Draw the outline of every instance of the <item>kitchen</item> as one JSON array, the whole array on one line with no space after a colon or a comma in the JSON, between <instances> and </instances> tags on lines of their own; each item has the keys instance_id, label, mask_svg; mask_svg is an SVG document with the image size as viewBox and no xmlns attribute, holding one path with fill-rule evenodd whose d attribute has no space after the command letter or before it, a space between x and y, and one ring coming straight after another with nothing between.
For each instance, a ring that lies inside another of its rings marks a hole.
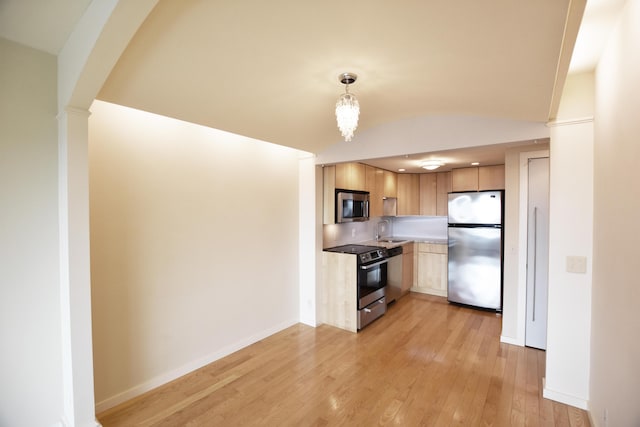
<instances>
[{"instance_id":1,"label":"kitchen","mask_svg":"<svg viewBox=\"0 0 640 427\"><path fill-rule=\"evenodd\" d=\"M323 167L324 220L323 287L325 294L323 301L324 322L353 331L361 329L373 319L373 313L379 313L376 318L384 314L384 307L411 291L447 297L447 223L448 195L483 194L490 193L461 193L495 190L504 190L504 165L476 166L449 169L445 172L419 173L397 173L360 163L344 163ZM385 288L386 294L380 294L374 299L359 299L356 318L345 317L344 306L354 302L352 292L344 292L337 288L351 285L342 277L356 274L358 292L375 286ZM358 270L381 271L372 278L378 282L366 283L368 275L346 271L350 261L341 259L341 253L372 254L377 258L381 256L373 247L386 248L384 264L360 261L365 255L358 255ZM490 305L474 300L462 300L468 304L502 312L501 295L501 266L498 266L494 287L495 301ZM342 218L341 206L349 207L350 218ZM490 220L501 222L502 210L500 202L497 212L498 217ZM498 238L498 246L494 249L500 259L502 238ZM384 277L382 286L378 283L380 274ZM462 266L452 264L457 272ZM362 316L368 317L367 322L361 321ZM342 201L343 195L352 199ZM449 301L456 301L457 297L450 297ZM409 165L417 162L404 160ZM359 198L366 193L366 200ZM430 166L432 171L439 167ZM454 153L448 153L450 160ZM352 217L357 212L360 216Z\"/></svg>"}]
</instances>

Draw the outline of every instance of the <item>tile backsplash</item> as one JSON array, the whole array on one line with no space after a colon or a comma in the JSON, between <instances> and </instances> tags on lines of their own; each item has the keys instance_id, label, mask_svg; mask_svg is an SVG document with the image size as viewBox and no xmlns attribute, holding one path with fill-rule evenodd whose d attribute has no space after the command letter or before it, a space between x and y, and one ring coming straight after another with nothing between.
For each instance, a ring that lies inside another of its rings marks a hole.
<instances>
[{"instance_id":1,"label":"tile backsplash","mask_svg":"<svg viewBox=\"0 0 640 427\"><path fill-rule=\"evenodd\" d=\"M369 221L349 223L324 225L323 228L323 248L338 246L346 244L363 242L369 240L375 239L376 233L380 232L380 235L385 237L389 236L420 238L426 238L447 239L447 217L405 216L400 217L372 217Z\"/></svg>"}]
</instances>

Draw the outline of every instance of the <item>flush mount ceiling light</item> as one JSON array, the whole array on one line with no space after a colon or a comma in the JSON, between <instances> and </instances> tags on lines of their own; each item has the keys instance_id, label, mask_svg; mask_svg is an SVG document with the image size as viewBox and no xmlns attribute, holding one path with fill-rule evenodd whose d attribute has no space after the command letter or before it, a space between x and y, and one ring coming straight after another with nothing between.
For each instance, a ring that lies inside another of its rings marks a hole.
<instances>
[{"instance_id":1,"label":"flush mount ceiling light","mask_svg":"<svg viewBox=\"0 0 640 427\"><path fill-rule=\"evenodd\" d=\"M445 164L443 161L439 160L426 160L421 163L421 167L428 170L434 170L444 165Z\"/></svg>"},{"instance_id":2,"label":"flush mount ceiling light","mask_svg":"<svg viewBox=\"0 0 640 427\"><path fill-rule=\"evenodd\" d=\"M358 123L360 109L359 108L359 104L355 96L349 92L349 85L355 82L357 78L357 75L352 73L343 73L338 76L339 81L343 84L345 84L345 93L341 95L336 104L336 108L335 113L338 127L346 142L351 141L354 132L357 127Z\"/></svg>"}]
</instances>

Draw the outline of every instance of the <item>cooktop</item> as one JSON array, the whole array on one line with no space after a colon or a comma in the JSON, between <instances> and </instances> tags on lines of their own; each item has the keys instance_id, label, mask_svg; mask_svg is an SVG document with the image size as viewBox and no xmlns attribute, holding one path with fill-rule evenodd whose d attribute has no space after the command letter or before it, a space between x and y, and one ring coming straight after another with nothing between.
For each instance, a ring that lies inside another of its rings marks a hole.
<instances>
[{"instance_id":1,"label":"cooktop","mask_svg":"<svg viewBox=\"0 0 640 427\"><path fill-rule=\"evenodd\" d=\"M349 245L344 245L325 249L323 250L330 252L346 253L357 254L362 254L374 251L381 249L380 247L363 245L351 244L347 244Z\"/></svg>"}]
</instances>

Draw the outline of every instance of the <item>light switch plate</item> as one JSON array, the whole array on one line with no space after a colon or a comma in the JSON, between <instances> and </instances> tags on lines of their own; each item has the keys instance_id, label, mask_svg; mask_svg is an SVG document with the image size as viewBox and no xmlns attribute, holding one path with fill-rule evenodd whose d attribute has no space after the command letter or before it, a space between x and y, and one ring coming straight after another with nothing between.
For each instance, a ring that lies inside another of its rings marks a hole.
<instances>
[{"instance_id":1,"label":"light switch plate","mask_svg":"<svg viewBox=\"0 0 640 427\"><path fill-rule=\"evenodd\" d=\"M583 256L567 256L566 261L566 271L572 273L576 273L585 274L587 266L587 258Z\"/></svg>"}]
</instances>

